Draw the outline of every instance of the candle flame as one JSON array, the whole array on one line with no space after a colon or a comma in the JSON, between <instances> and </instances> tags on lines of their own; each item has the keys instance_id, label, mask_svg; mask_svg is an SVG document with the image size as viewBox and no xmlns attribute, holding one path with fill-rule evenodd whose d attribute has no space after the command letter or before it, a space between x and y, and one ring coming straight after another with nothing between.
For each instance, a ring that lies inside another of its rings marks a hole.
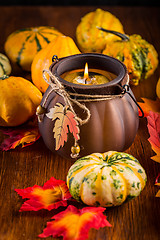
<instances>
[{"instance_id":1,"label":"candle flame","mask_svg":"<svg viewBox=\"0 0 160 240\"><path fill-rule=\"evenodd\" d=\"M88 79L89 78L88 71L88 63L86 63L85 66L84 75L84 79Z\"/></svg>"}]
</instances>

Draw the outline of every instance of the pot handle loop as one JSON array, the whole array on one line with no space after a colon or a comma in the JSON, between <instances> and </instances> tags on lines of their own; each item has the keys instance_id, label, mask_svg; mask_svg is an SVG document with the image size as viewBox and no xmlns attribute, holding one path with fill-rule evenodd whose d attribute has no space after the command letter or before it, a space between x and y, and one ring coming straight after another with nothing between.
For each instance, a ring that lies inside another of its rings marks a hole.
<instances>
[{"instance_id":1,"label":"pot handle loop","mask_svg":"<svg viewBox=\"0 0 160 240\"><path fill-rule=\"evenodd\" d=\"M58 58L58 56L57 55L53 55L52 59L52 63L54 63L54 64L63 59L67 57L65 57Z\"/></svg>"},{"instance_id":2,"label":"pot handle loop","mask_svg":"<svg viewBox=\"0 0 160 240\"><path fill-rule=\"evenodd\" d=\"M57 55L53 55L52 59L52 63L53 62L55 63L59 61L59 59Z\"/></svg>"},{"instance_id":3,"label":"pot handle loop","mask_svg":"<svg viewBox=\"0 0 160 240\"><path fill-rule=\"evenodd\" d=\"M130 88L128 84L124 84L126 85L123 85L123 94L127 93L131 98L137 106L141 112L141 115L138 117L143 118L144 117L144 113L142 109L136 100L129 91L129 87Z\"/></svg>"}]
</instances>

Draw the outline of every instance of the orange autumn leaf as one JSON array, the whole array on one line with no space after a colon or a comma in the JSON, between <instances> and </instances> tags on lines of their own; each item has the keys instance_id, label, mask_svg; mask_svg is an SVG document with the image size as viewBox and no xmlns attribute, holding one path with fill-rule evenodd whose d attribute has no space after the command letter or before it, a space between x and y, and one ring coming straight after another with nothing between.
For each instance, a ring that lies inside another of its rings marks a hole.
<instances>
[{"instance_id":1,"label":"orange autumn leaf","mask_svg":"<svg viewBox=\"0 0 160 240\"><path fill-rule=\"evenodd\" d=\"M153 159L155 161L160 163L160 114L152 112L153 111L150 111L148 116L147 117L148 124L147 125L150 136L150 138L148 140L150 143L153 150L156 154L155 156L151 157L151 159Z\"/></svg>"},{"instance_id":2,"label":"orange autumn leaf","mask_svg":"<svg viewBox=\"0 0 160 240\"><path fill-rule=\"evenodd\" d=\"M0 131L2 132L3 136L6 136L0 146L0 150L5 151L7 151L11 149L14 149L21 144L22 148L32 144L39 139L40 135L38 128L37 120L38 119L34 118L33 119L22 125L17 127L1 128Z\"/></svg>"},{"instance_id":3,"label":"orange autumn leaf","mask_svg":"<svg viewBox=\"0 0 160 240\"><path fill-rule=\"evenodd\" d=\"M15 190L23 199L25 198L29 198L29 200L26 200L22 206L21 205L20 211L37 211L41 209L45 209L50 210L58 208L60 206L67 206L67 200L71 198L71 195L65 182L61 180L58 180L53 177L45 183L43 187L37 186L39 185L34 185L33 187L29 187L24 189L15 189Z\"/></svg>"},{"instance_id":4,"label":"orange autumn leaf","mask_svg":"<svg viewBox=\"0 0 160 240\"><path fill-rule=\"evenodd\" d=\"M75 207L71 205L69 205L67 209L64 211L57 214L52 217L53 221L47 223L47 227L44 229L43 233L39 235L39 237L44 238L51 236L56 237L64 236L63 237L64 240L84 240L88 238L88 235L90 228L100 229L98 228L107 226L111 228L111 224L106 220L106 216L102 214L105 210L105 208L99 207L86 207L80 210Z\"/></svg>"},{"instance_id":5,"label":"orange autumn leaf","mask_svg":"<svg viewBox=\"0 0 160 240\"><path fill-rule=\"evenodd\" d=\"M157 98L156 101L150 99L144 98L141 99L145 102L138 102L138 103L142 109L144 113L145 118L146 117L148 116L150 111L151 111L155 112L160 113L160 99ZM141 115L141 112L139 112L139 115Z\"/></svg>"},{"instance_id":6,"label":"orange autumn leaf","mask_svg":"<svg viewBox=\"0 0 160 240\"><path fill-rule=\"evenodd\" d=\"M156 195L156 197L160 197L160 190L159 190Z\"/></svg>"},{"instance_id":7,"label":"orange autumn leaf","mask_svg":"<svg viewBox=\"0 0 160 240\"><path fill-rule=\"evenodd\" d=\"M68 142L67 141L68 128L71 133L72 133L75 139L78 140L79 138L79 130L78 123L75 118L74 114L70 111L68 105L67 107L62 105L61 103L57 103L54 108L51 108L49 113L46 114L46 116L54 121L55 119L55 123L53 131L54 133L54 137L56 141L56 145L55 150L58 150L62 145L62 147L64 146L64 142Z\"/></svg>"},{"instance_id":8,"label":"orange autumn leaf","mask_svg":"<svg viewBox=\"0 0 160 240\"><path fill-rule=\"evenodd\" d=\"M160 178L160 173L159 173L156 179L155 184L155 185L160 187L159 176ZM160 190L156 193L156 197L160 197Z\"/></svg>"},{"instance_id":9,"label":"orange autumn leaf","mask_svg":"<svg viewBox=\"0 0 160 240\"><path fill-rule=\"evenodd\" d=\"M160 197L160 190L158 190L157 194L156 192L156 197ZM158 184L154 184L160 187L160 183L156 183Z\"/></svg>"}]
</instances>

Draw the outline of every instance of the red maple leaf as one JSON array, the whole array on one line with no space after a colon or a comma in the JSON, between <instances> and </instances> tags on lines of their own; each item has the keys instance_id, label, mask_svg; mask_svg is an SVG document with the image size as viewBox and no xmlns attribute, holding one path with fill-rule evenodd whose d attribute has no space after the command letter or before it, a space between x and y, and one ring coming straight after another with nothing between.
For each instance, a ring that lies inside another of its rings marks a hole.
<instances>
[{"instance_id":1,"label":"red maple leaf","mask_svg":"<svg viewBox=\"0 0 160 240\"><path fill-rule=\"evenodd\" d=\"M154 161L160 162L160 114L150 111L148 116L147 119L148 123L147 125L150 136L150 138L148 140L150 143L153 150L156 154L155 156L151 157L151 159L156 160Z\"/></svg>"},{"instance_id":2,"label":"red maple leaf","mask_svg":"<svg viewBox=\"0 0 160 240\"><path fill-rule=\"evenodd\" d=\"M105 208L99 207L87 207L80 209L80 210L75 207L71 205L69 205L67 209L53 216L54 221L50 222L47 223L47 227L44 229L43 233L38 236L42 238L49 237L49 236L58 237L63 236L63 240L84 240L88 238L88 235L90 228L100 229L98 228L103 227L107 226L111 228L111 224L106 220L106 216L102 213L105 211Z\"/></svg>"},{"instance_id":3,"label":"red maple leaf","mask_svg":"<svg viewBox=\"0 0 160 240\"><path fill-rule=\"evenodd\" d=\"M51 108L49 113L46 114L46 116L54 121L55 119L55 123L53 131L54 133L54 137L56 141L55 151L56 150L58 150L62 145L62 147L64 146L64 142L68 142L67 141L68 128L71 133L72 133L75 139L78 140L79 138L79 130L78 123L75 118L75 116L72 111L70 111L68 106L64 106L60 103L58 103L53 107L55 108Z\"/></svg>"},{"instance_id":4,"label":"red maple leaf","mask_svg":"<svg viewBox=\"0 0 160 240\"><path fill-rule=\"evenodd\" d=\"M21 205L20 211L37 211L41 209L45 209L50 210L58 208L60 206L67 206L67 200L71 198L71 195L65 182L61 180L58 180L53 177L45 183L43 187L37 186L39 185L34 185L33 187L29 187L24 189L15 189L15 190L23 199L25 198L29 198L29 200L26 200L22 206Z\"/></svg>"}]
</instances>

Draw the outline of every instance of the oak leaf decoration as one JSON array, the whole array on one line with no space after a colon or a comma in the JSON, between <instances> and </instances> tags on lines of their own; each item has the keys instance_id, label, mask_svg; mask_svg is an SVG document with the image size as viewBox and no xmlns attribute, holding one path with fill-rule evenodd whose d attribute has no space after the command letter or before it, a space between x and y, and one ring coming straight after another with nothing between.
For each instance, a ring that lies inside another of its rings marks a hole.
<instances>
[{"instance_id":1,"label":"oak leaf decoration","mask_svg":"<svg viewBox=\"0 0 160 240\"><path fill-rule=\"evenodd\" d=\"M64 106L60 103L58 103L54 106L55 107L50 109L49 113L46 114L46 116L54 121L55 121L54 128L53 127L54 136L56 143L55 150L57 150L61 147L63 147L65 142L67 142L68 129L71 132L76 140L79 140L79 129L77 119L76 121L75 116L68 106Z\"/></svg>"}]
</instances>

